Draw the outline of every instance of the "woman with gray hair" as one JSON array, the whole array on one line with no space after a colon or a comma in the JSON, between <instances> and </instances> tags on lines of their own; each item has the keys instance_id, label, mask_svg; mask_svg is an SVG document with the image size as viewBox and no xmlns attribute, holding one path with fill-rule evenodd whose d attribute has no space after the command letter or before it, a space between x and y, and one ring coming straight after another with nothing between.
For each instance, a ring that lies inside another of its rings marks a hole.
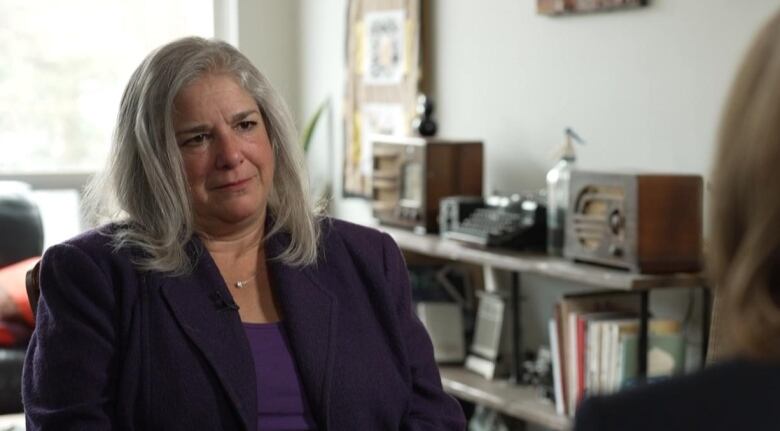
<instances>
[{"instance_id":1,"label":"woman with gray hair","mask_svg":"<svg viewBox=\"0 0 780 431\"><path fill-rule=\"evenodd\" d=\"M241 53L226 43L186 37L151 52L131 77L121 103L112 151L105 174L93 183L89 195L94 212L116 220L49 249L41 260L36 329L25 360L23 394L28 430L105 429L419 430L464 429L464 416L457 402L443 392L428 336L412 312L408 276L401 253L388 234L322 216L310 202L301 154L287 109L263 76Z\"/></svg>"}]
</instances>

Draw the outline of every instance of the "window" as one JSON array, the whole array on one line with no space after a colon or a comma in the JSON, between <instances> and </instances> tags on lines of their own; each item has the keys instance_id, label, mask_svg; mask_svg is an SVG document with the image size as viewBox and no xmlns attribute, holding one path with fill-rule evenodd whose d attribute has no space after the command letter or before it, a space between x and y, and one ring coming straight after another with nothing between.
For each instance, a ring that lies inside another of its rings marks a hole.
<instances>
[{"instance_id":1,"label":"window","mask_svg":"<svg viewBox=\"0 0 780 431\"><path fill-rule=\"evenodd\" d=\"M118 105L124 86L135 68L152 49L175 38L189 35L214 36L213 0L3 0L0 4L0 99L0 175L15 174L93 172L101 167L109 148Z\"/></svg>"}]
</instances>

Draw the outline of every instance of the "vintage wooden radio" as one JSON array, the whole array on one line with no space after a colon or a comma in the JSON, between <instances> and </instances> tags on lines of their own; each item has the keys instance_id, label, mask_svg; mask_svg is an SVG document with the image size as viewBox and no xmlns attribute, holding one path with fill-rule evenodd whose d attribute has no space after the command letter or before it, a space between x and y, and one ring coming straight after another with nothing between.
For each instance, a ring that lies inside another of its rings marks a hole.
<instances>
[{"instance_id":1,"label":"vintage wooden radio","mask_svg":"<svg viewBox=\"0 0 780 431\"><path fill-rule=\"evenodd\" d=\"M373 173L372 178L373 214L382 223L411 229L417 232L438 232L438 222L439 202L444 197L456 195L482 195L483 155L482 143L475 141L461 141L432 138L385 136L374 136L373 140Z\"/></svg>"},{"instance_id":2,"label":"vintage wooden radio","mask_svg":"<svg viewBox=\"0 0 780 431\"><path fill-rule=\"evenodd\" d=\"M702 177L695 175L624 174L573 171L570 182L569 210L566 221L564 256L575 260L603 264L642 273L658 273L700 271L702 264Z\"/></svg>"}]
</instances>

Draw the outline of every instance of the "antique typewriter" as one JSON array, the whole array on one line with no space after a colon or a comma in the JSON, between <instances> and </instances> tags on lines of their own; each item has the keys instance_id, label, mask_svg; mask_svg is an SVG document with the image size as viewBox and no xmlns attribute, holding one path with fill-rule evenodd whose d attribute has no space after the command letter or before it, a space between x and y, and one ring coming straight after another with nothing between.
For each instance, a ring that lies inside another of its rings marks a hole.
<instances>
[{"instance_id":1,"label":"antique typewriter","mask_svg":"<svg viewBox=\"0 0 780 431\"><path fill-rule=\"evenodd\" d=\"M486 247L493 246L527 250L541 250L545 249L546 233L546 208L538 196L514 194L510 196L494 195L486 198L471 196L458 196L443 198L440 203L439 224L441 235L446 238Z\"/></svg>"}]
</instances>

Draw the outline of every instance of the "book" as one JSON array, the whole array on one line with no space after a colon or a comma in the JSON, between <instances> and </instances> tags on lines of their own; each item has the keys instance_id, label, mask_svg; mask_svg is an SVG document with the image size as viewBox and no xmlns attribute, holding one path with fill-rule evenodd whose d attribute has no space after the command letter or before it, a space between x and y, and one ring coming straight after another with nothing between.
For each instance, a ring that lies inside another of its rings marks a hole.
<instances>
[{"instance_id":1,"label":"book","mask_svg":"<svg viewBox=\"0 0 780 431\"><path fill-rule=\"evenodd\" d=\"M574 392L574 399L575 409L582 399L584 395L585 381L586 381L585 372L585 357L586 353L585 330L585 321L578 312L572 315L574 322L575 340L575 344L574 348L576 365L576 374L577 379L575 383Z\"/></svg>"},{"instance_id":2,"label":"book","mask_svg":"<svg viewBox=\"0 0 780 431\"><path fill-rule=\"evenodd\" d=\"M554 318L549 320L548 324L550 345L552 360L553 382L553 390L556 413L560 415L565 415L565 404L563 386L563 379L561 359L559 344L559 333L557 320Z\"/></svg>"},{"instance_id":3,"label":"book","mask_svg":"<svg viewBox=\"0 0 780 431\"><path fill-rule=\"evenodd\" d=\"M590 313L608 311L617 311L639 313L639 297L634 294L622 292L599 292L597 293L573 294L564 295L558 302L559 311L556 315L560 336L558 340L561 351L562 365L562 380L566 414L571 415L575 412L580 393L578 388L584 387L584 379L580 378L580 368L584 369L584 362L580 363L580 348L578 348L578 327L577 320L579 315ZM585 332L583 327L583 337Z\"/></svg>"},{"instance_id":4,"label":"book","mask_svg":"<svg viewBox=\"0 0 780 431\"><path fill-rule=\"evenodd\" d=\"M639 326L639 317L619 319L608 322L605 329L606 334L603 341L606 346L605 358L603 380L602 386L605 393L611 393L620 389L620 379L619 372L622 361L620 354L620 348L619 341L624 334L629 333L637 333Z\"/></svg>"},{"instance_id":5,"label":"book","mask_svg":"<svg viewBox=\"0 0 780 431\"><path fill-rule=\"evenodd\" d=\"M557 332L557 341L559 353L558 352L559 367L561 379L561 391L563 406L563 414L566 414L568 397L567 380L568 372L566 368L566 360L565 362L567 348L563 342L563 336L565 329L561 319L561 306L560 302L557 302L554 307L554 312L553 319L555 320Z\"/></svg>"},{"instance_id":6,"label":"book","mask_svg":"<svg viewBox=\"0 0 780 431\"><path fill-rule=\"evenodd\" d=\"M647 381L652 381L679 374L684 371L685 361L685 341L678 321L672 320L651 320L649 323L647 361ZM616 385L618 389L632 386L637 383L638 367L638 321L637 330L624 332L618 342L619 352L617 368L618 374Z\"/></svg>"},{"instance_id":7,"label":"book","mask_svg":"<svg viewBox=\"0 0 780 431\"><path fill-rule=\"evenodd\" d=\"M607 333L606 328L610 322L620 318L635 317L637 313L620 311L602 311L590 313L578 314L578 371L580 369L577 398L578 402L585 396L605 392L601 384L602 374L606 369L607 365L602 363L605 358L606 349L605 340Z\"/></svg>"}]
</instances>

